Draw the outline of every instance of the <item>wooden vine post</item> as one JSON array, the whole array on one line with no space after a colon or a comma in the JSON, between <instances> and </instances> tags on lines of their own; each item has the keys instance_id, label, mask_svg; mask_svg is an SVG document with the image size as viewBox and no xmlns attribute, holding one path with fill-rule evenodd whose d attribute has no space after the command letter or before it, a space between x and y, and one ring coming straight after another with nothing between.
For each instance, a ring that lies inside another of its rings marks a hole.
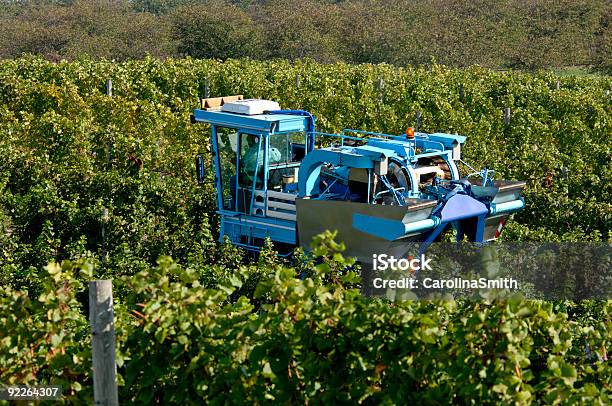
<instances>
[{"instance_id":1,"label":"wooden vine post","mask_svg":"<svg viewBox=\"0 0 612 406\"><path fill-rule=\"evenodd\" d=\"M106 224L109 218L109 214L108 207L104 206L103 210L102 227L101 231L102 239L102 266L104 266L106 262L107 256L106 231ZM107 141L106 146L106 169L107 171L111 169L111 152L112 146L110 141ZM112 80L108 79L106 82L106 94L109 99L112 95ZM112 116L112 109L111 114Z\"/></svg>"},{"instance_id":2,"label":"wooden vine post","mask_svg":"<svg viewBox=\"0 0 612 406\"><path fill-rule=\"evenodd\" d=\"M504 109L504 124L507 128L510 124L511 116L511 109L508 107Z\"/></svg>"},{"instance_id":3,"label":"wooden vine post","mask_svg":"<svg viewBox=\"0 0 612 406\"><path fill-rule=\"evenodd\" d=\"M112 290L112 280L97 280L89 282L89 317L92 335L92 352L94 395L94 405L118 406L118 395L116 371L114 317Z\"/></svg>"}]
</instances>

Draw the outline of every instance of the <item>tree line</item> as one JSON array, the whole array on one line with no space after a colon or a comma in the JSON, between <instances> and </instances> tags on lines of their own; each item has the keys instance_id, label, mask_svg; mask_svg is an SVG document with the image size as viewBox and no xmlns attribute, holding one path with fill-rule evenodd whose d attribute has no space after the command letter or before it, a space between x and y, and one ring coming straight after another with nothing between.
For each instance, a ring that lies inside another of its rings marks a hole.
<instances>
[{"instance_id":1,"label":"tree line","mask_svg":"<svg viewBox=\"0 0 612 406\"><path fill-rule=\"evenodd\" d=\"M26 53L40 54L53 61L78 59L84 56L122 60L141 58L148 54L158 58L189 56L198 58L313 59L319 62L386 63L397 65L427 65L433 62L459 67L477 64L492 68L536 69L586 66L608 73L612 71L612 38L610 27L612 4L607 0L427 0L304 0L297 2L286 0L132 0L0 0L0 58L14 58Z\"/></svg>"}]
</instances>

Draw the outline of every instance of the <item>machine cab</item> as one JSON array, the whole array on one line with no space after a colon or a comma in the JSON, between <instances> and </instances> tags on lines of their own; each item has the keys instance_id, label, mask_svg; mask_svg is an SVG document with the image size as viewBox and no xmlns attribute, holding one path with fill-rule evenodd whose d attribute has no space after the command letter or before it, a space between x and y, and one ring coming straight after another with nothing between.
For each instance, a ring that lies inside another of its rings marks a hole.
<instances>
[{"instance_id":1,"label":"machine cab","mask_svg":"<svg viewBox=\"0 0 612 406\"><path fill-rule=\"evenodd\" d=\"M193 121L211 124L212 163L215 171L215 185L217 192L217 202L221 219L221 238L227 235L233 243L257 250L265 237L291 245L296 245L295 224L296 218L295 199L297 194L298 171L301 162L314 146L309 129L314 127L314 118L305 112L282 111L276 102L264 100L244 100L241 95L228 97L202 100L202 108L194 110ZM199 167L198 173L203 173L203 168ZM203 158L199 162L203 166Z\"/></svg>"}]
</instances>

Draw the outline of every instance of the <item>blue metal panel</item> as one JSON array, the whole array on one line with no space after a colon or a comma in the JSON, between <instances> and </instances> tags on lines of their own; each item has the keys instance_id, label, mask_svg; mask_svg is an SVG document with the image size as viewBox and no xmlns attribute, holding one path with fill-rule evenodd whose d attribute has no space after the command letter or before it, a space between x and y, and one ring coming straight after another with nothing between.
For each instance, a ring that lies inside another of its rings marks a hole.
<instances>
[{"instance_id":1,"label":"blue metal panel","mask_svg":"<svg viewBox=\"0 0 612 406\"><path fill-rule=\"evenodd\" d=\"M365 233L379 237L389 241L408 235L427 231L438 225L440 221L437 217L433 216L431 218L405 224L401 221L392 220L370 216L358 213L354 213L352 219L354 228Z\"/></svg>"},{"instance_id":2,"label":"blue metal panel","mask_svg":"<svg viewBox=\"0 0 612 406\"><path fill-rule=\"evenodd\" d=\"M378 142L383 141L383 142L398 141L406 144L410 144L416 142L418 147L444 150L453 147L453 143L456 142L463 144L468 139L464 136L444 133L436 133L430 134L416 131L414 140L409 140L403 136L397 135L392 135L372 132L348 129L342 129L342 135L349 133L354 133L366 135L372 135L381 137ZM434 147L434 142L441 146L442 148Z\"/></svg>"},{"instance_id":3,"label":"blue metal panel","mask_svg":"<svg viewBox=\"0 0 612 406\"><path fill-rule=\"evenodd\" d=\"M390 140L376 139L368 139L368 145L372 146L386 149L394 152L398 156L404 158L410 155L414 155L414 151L412 147L407 144L409 143Z\"/></svg>"},{"instance_id":4,"label":"blue metal panel","mask_svg":"<svg viewBox=\"0 0 612 406\"><path fill-rule=\"evenodd\" d=\"M461 220L476 217L477 219L476 234L474 242L483 242L485 220L489 210L486 205L475 199L467 195L461 194L455 194L445 202L439 215L441 220L438 226L430 232L423 242L419 250L420 254L424 253L427 248L440 234L449 224Z\"/></svg>"},{"instance_id":5,"label":"blue metal panel","mask_svg":"<svg viewBox=\"0 0 612 406\"><path fill-rule=\"evenodd\" d=\"M488 214L489 211L486 205L467 195L457 194L447 200L441 211L440 217L443 222L449 222L459 220L466 218L479 216Z\"/></svg>"},{"instance_id":6,"label":"blue metal panel","mask_svg":"<svg viewBox=\"0 0 612 406\"><path fill-rule=\"evenodd\" d=\"M484 214L479 216L478 215L476 232L474 242L483 242L484 238L484 232L485 226L486 214Z\"/></svg>"},{"instance_id":7,"label":"blue metal panel","mask_svg":"<svg viewBox=\"0 0 612 406\"><path fill-rule=\"evenodd\" d=\"M193 115L196 122L210 123L216 125L235 128L254 129L264 132L277 131L305 131L308 124L308 118L299 116L286 114L272 114L250 115L252 116L216 111L211 111L195 109Z\"/></svg>"},{"instance_id":8,"label":"blue metal panel","mask_svg":"<svg viewBox=\"0 0 612 406\"><path fill-rule=\"evenodd\" d=\"M232 242L240 243L240 237L244 236L251 239L256 238L264 239L268 237L273 241L291 244L297 244L297 239L296 235L295 222L291 221L278 219L257 217L244 215L233 217L222 217L222 225Z\"/></svg>"},{"instance_id":9,"label":"blue metal panel","mask_svg":"<svg viewBox=\"0 0 612 406\"><path fill-rule=\"evenodd\" d=\"M505 214L517 211L521 209L525 206L524 200L525 199L521 197L520 199L502 203L491 203L490 207L490 211L491 215L493 215L505 213Z\"/></svg>"},{"instance_id":10,"label":"blue metal panel","mask_svg":"<svg viewBox=\"0 0 612 406\"><path fill-rule=\"evenodd\" d=\"M381 148L376 146L368 145L363 146L355 147L354 152L360 153L366 155L374 157L380 157L384 156L387 157L395 155L391 149L387 148Z\"/></svg>"},{"instance_id":11,"label":"blue metal panel","mask_svg":"<svg viewBox=\"0 0 612 406\"><path fill-rule=\"evenodd\" d=\"M441 142L446 148L452 148L454 142L461 144L465 143L467 138L464 136L451 134L441 133L428 134L428 138L433 141Z\"/></svg>"},{"instance_id":12,"label":"blue metal panel","mask_svg":"<svg viewBox=\"0 0 612 406\"><path fill-rule=\"evenodd\" d=\"M429 140L425 139L415 139L416 146L427 152L434 151L439 152L437 151L441 152L445 150L445 145L438 141ZM420 154L416 157L421 157L422 155Z\"/></svg>"},{"instance_id":13,"label":"blue metal panel","mask_svg":"<svg viewBox=\"0 0 612 406\"><path fill-rule=\"evenodd\" d=\"M219 153L217 135L216 129L213 125L211 138L213 146L213 157L215 169L215 182L217 193L217 206L219 209L223 209L223 195L221 182L221 178L219 157ZM221 229L221 238L223 235L223 229Z\"/></svg>"}]
</instances>

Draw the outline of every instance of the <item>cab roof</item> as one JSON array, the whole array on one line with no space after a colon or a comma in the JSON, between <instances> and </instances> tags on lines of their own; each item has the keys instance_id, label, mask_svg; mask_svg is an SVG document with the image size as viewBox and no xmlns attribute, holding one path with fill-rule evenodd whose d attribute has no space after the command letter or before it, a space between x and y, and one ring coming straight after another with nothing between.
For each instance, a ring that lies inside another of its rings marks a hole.
<instances>
[{"instance_id":1,"label":"cab roof","mask_svg":"<svg viewBox=\"0 0 612 406\"><path fill-rule=\"evenodd\" d=\"M308 117L289 114L269 114L247 115L216 110L214 111L199 109L195 109L192 118L194 122L208 123L212 125L235 128L238 129L242 128L252 130L256 130L268 133L277 132L291 132L306 131L308 124Z\"/></svg>"}]
</instances>

